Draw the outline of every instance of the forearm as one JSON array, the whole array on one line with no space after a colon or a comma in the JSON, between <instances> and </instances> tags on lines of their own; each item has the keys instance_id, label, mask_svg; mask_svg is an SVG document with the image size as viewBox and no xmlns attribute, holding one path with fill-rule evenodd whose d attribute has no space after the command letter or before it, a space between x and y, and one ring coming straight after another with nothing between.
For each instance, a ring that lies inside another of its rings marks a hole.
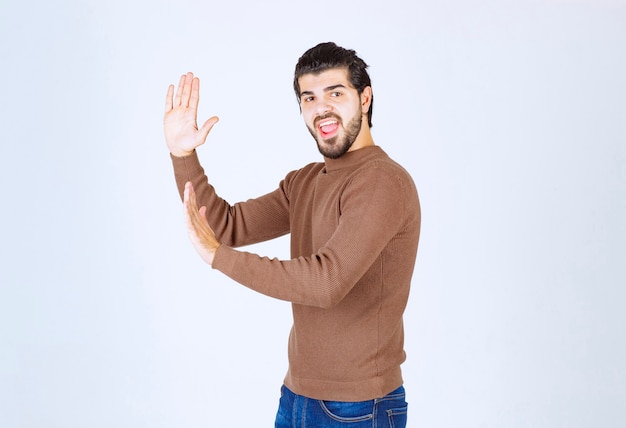
<instances>
[{"instance_id":1,"label":"forearm","mask_svg":"<svg viewBox=\"0 0 626 428\"><path fill-rule=\"evenodd\" d=\"M212 266L236 281L260 293L297 304L326 308L339 303L371 268L370 276L380 275L387 270L400 271L406 266L412 265L419 235L419 202L416 194L409 183L400 184L393 174L385 173L374 167L360 177L355 177L343 191L341 198L342 212L338 223L329 239L320 247L301 250L289 260L272 259L222 246L216 253ZM396 275L390 271L386 275Z\"/></svg>"},{"instance_id":2,"label":"forearm","mask_svg":"<svg viewBox=\"0 0 626 428\"><path fill-rule=\"evenodd\" d=\"M225 240L228 245L238 245L227 237L229 233L225 226L233 223L229 218L230 214L230 205L216 194L215 189L210 184L202 166L199 161L196 150L189 155L182 157L178 157L172 154L171 156L177 188L182 201L184 197L185 186L188 181L192 183L198 207L206 207L206 217L210 225L221 242Z\"/></svg>"},{"instance_id":3,"label":"forearm","mask_svg":"<svg viewBox=\"0 0 626 428\"><path fill-rule=\"evenodd\" d=\"M283 193L280 189L260 197L232 205L220 197L210 183L200 163L196 151L186 157L178 157L171 155L177 187L182 199L186 182L191 182L195 190L197 201L199 207L206 206L206 217L215 234L222 243L234 247L248 245L281 236L289 232L289 224L288 203Z\"/></svg>"},{"instance_id":4,"label":"forearm","mask_svg":"<svg viewBox=\"0 0 626 428\"><path fill-rule=\"evenodd\" d=\"M331 307L340 301L358 280L358 276L346 277L338 270L339 266L334 264L331 257L317 255L313 257L304 257L288 260L272 259L248 252L238 250L222 245L214 254L212 266L232 279L257 292L270 297L298 304L323 308Z\"/></svg>"},{"instance_id":5,"label":"forearm","mask_svg":"<svg viewBox=\"0 0 626 428\"><path fill-rule=\"evenodd\" d=\"M208 185L208 180L202 167L199 162L196 151L195 150L185 156L178 156L170 152L177 188L182 201L183 200L184 194L185 184L190 181L192 182L197 194L204 181ZM198 195L198 199L201 205L203 201Z\"/></svg>"}]
</instances>

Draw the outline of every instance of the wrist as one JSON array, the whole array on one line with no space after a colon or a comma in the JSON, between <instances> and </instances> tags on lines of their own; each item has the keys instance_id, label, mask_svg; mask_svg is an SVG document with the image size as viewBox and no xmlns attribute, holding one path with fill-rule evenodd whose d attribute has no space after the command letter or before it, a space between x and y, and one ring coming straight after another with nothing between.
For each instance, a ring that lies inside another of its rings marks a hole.
<instances>
[{"instance_id":1,"label":"wrist","mask_svg":"<svg viewBox=\"0 0 626 428\"><path fill-rule=\"evenodd\" d=\"M217 251L221 245L219 242L217 245L213 246L209 249L209 253L206 261L212 268L214 262Z\"/></svg>"},{"instance_id":2,"label":"wrist","mask_svg":"<svg viewBox=\"0 0 626 428\"><path fill-rule=\"evenodd\" d=\"M186 157L190 155L194 152L194 150L190 151L176 150L170 150L171 155L175 157L180 157L178 158Z\"/></svg>"}]
</instances>

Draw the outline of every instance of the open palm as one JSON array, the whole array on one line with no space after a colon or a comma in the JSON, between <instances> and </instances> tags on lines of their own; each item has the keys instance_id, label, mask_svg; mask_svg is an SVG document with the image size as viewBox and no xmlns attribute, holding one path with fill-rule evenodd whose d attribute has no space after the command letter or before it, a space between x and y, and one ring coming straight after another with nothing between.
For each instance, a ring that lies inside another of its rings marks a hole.
<instances>
[{"instance_id":1,"label":"open palm","mask_svg":"<svg viewBox=\"0 0 626 428\"><path fill-rule=\"evenodd\" d=\"M215 116L209 118L199 129L197 123L197 114L199 99L199 79L190 72L181 76L178 87L174 96L174 85L170 85L167 92L165 105L164 126L165 139L170 152L175 156L186 156L192 153L195 148L201 145L205 142L209 132L213 126L219 119Z\"/></svg>"}]
</instances>

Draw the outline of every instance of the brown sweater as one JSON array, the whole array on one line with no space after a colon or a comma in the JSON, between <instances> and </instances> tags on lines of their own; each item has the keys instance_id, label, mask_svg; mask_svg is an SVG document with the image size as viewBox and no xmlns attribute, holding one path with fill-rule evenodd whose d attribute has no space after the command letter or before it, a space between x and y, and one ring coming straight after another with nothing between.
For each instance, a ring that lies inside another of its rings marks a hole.
<instances>
[{"instance_id":1,"label":"brown sweater","mask_svg":"<svg viewBox=\"0 0 626 428\"><path fill-rule=\"evenodd\" d=\"M362 401L384 396L402 384L400 364L405 360L402 316L406 305L418 246L421 215L417 191L409 174L377 146L369 146L321 163L313 163L287 174L276 190L261 197L232 205L220 198L209 183L195 153L185 158L172 157L178 189L182 193L185 182L193 182L200 207L206 204L208 221L222 245L217 250L212 266L234 280L256 291L272 297L292 302L293 324L289 339L289 367L284 384L294 392L311 398L338 401ZM274 238L291 232L291 260L271 259L233 248Z\"/></svg>"}]
</instances>

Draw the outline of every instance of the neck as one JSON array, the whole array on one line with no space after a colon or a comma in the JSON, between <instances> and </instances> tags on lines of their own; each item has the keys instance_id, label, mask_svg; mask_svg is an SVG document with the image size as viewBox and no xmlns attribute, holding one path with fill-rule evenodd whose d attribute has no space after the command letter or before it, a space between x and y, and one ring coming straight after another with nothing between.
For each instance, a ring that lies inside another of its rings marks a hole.
<instances>
[{"instance_id":1,"label":"neck","mask_svg":"<svg viewBox=\"0 0 626 428\"><path fill-rule=\"evenodd\" d=\"M366 147L375 145L369 126L366 121L366 117L362 124L362 125L358 135L354 142L348 151L352 151L360 149Z\"/></svg>"}]
</instances>

